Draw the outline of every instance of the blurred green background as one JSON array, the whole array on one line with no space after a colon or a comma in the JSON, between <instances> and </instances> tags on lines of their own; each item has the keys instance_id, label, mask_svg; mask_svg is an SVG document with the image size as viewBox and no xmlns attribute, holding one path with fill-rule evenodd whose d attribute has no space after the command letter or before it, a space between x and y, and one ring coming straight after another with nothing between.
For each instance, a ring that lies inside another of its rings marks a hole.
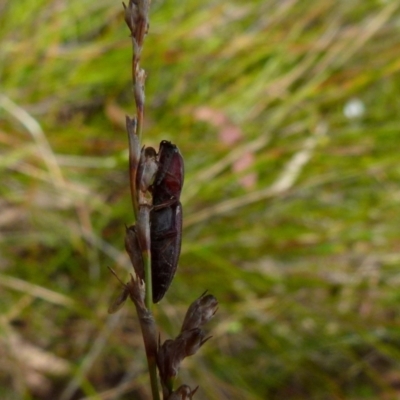
<instances>
[{"instance_id":1,"label":"blurred green background","mask_svg":"<svg viewBox=\"0 0 400 400\"><path fill-rule=\"evenodd\" d=\"M168 294L155 311L163 340L178 333L187 305L207 289L219 299L219 312L206 328L213 337L195 356L184 360L179 381L200 388L195 399L397 399L400 395L400 263L399 248L400 2L392 0L317 1L305 0L199 1L153 0L149 32L141 61L148 74L144 144L155 146L164 139L177 143L185 159L183 247L178 272ZM127 137L124 127L125 114L135 114L130 79L131 46L120 1L106 0L4 0L0 4L0 192L0 399L150 399L150 394L140 331L131 302L111 317L106 310L121 288L106 266L114 268L124 281L131 269L123 247L124 225L133 223L127 172Z\"/></svg>"}]
</instances>

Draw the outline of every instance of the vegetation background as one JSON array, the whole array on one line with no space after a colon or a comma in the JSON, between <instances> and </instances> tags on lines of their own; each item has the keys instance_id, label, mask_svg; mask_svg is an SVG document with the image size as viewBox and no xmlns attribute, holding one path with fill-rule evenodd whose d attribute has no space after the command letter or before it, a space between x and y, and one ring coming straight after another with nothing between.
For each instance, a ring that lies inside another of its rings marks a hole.
<instances>
[{"instance_id":1,"label":"vegetation background","mask_svg":"<svg viewBox=\"0 0 400 400\"><path fill-rule=\"evenodd\" d=\"M399 219L400 2L393 0L316 1L306 0L229 0L152 0L150 31L145 43L142 65L148 72L145 144L157 147L162 138L176 143L185 157L186 176L183 193L184 219L183 247L178 272L169 292L155 311L163 339L176 335L188 304L207 289L221 302L217 316L208 326L213 338L199 353L185 361L180 375L181 381L200 388L195 399L397 399L400 395L400 262ZM132 303L111 317L106 310L121 288L106 266L111 266L126 280L130 265L123 248L124 226L133 222L127 174L127 137L124 127L124 114L134 115L130 76L131 46L120 2L109 0L1 0L0 5L0 169L0 399L148 399L150 394L141 338Z\"/></svg>"}]
</instances>

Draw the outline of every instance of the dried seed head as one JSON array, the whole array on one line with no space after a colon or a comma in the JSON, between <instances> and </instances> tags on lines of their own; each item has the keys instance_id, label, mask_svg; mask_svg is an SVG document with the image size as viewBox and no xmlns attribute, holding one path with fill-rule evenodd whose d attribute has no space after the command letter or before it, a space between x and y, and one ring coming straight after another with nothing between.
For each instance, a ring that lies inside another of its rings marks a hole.
<instances>
[{"instance_id":1,"label":"dried seed head","mask_svg":"<svg viewBox=\"0 0 400 400\"><path fill-rule=\"evenodd\" d=\"M182 327L181 332L192 329L201 327L211 319L215 314L217 310L218 306L218 302L216 298L211 294L207 295L205 293L196 300L191 304L186 314Z\"/></svg>"},{"instance_id":2,"label":"dried seed head","mask_svg":"<svg viewBox=\"0 0 400 400\"><path fill-rule=\"evenodd\" d=\"M141 309L146 310L145 303L145 285L144 280L140 280L136 279L136 281L131 274L131 279L126 285L126 286L128 290L129 296L134 303L136 307Z\"/></svg>"},{"instance_id":3,"label":"dried seed head","mask_svg":"<svg viewBox=\"0 0 400 400\"><path fill-rule=\"evenodd\" d=\"M134 2L134 1L130 0L127 7L124 2L123 4L124 10L125 11L125 15L124 19L130 30L132 35L136 34L135 33L138 20L139 16L139 12L138 7Z\"/></svg>"},{"instance_id":4,"label":"dried seed head","mask_svg":"<svg viewBox=\"0 0 400 400\"><path fill-rule=\"evenodd\" d=\"M180 364L185 357L195 354L198 350L209 338L205 338L205 333L200 329L193 329L182 333L174 340L166 340L158 351L157 360L161 378L165 382L175 377L178 373L180 366Z\"/></svg>"},{"instance_id":5,"label":"dried seed head","mask_svg":"<svg viewBox=\"0 0 400 400\"><path fill-rule=\"evenodd\" d=\"M111 314L115 313L116 312L121 309L125 302L128 297L129 293L127 286L125 286L122 292L112 303L109 307L108 309L108 313Z\"/></svg>"},{"instance_id":6,"label":"dried seed head","mask_svg":"<svg viewBox=\"0 0 400 400\"><path fill-rule=\"evenodd\" d=\"M134 225L126 228L125 243L125 248L130 258L131 262L136 274L140 279L144 280L144 270L142 254L139 244L137 236L136 229Z\"/></svg>"},{"instance_id":7,"label":"dried seed head","mask_svg":"<svg viewBox=\"0 0 400 400\"><path fill-rule=\"evenodd\" d=\"M195 354L199 349L210 337L205 338L205 332L199 328L194 329L182 332L178 337L177 340L179 339L184 347L184 358Z\"/></svg>"},{"instance_id":8,"label":"dried seed head","mask_svg":"<svg viewBox=\"0 0 400 400\"><path fill-rule=\"evenodd\" d=\"M167 400L187 400L192 399L198 388L198 386L193 390L187 385L182 385L175 391L169 396Z\"/></svg>"},{"instance_id":9,"label":"dried seed head","mask_svg":"<svg viewBox=\"0 0 400 400\"><path fill-rule=\"evenodd\" d=\"M135 297L139 303L143 303L145 294L144 285L141 280L137 279L135 280L131 273L130 276L131 278L129 282L125 284L121 280L112 268L108 267L111 273L113 274L123 287L122 293L113 301L108 310L110 314L114 313L121 309L129 295L134 302Z\"/></svg>"}]
</instances>

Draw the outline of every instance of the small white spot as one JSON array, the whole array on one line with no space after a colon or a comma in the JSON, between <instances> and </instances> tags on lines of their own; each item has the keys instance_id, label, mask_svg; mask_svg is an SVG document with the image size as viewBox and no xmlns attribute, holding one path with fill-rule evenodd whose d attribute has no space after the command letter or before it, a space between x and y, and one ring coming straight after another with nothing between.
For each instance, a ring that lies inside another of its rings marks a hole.
<instances>
[{"instance_id":1,"label":"small white spot","mask_svg":"<svg viewBox=\"0 0 400 400\"><path fill-rule=\"evenodd\" d=\"M365 112L365 106L364 104L361 100L354 98L348 101L345 105L343 109L344 114L348 119L352 119L359 118L363 116Z\"/></svg>"}]
</instances>

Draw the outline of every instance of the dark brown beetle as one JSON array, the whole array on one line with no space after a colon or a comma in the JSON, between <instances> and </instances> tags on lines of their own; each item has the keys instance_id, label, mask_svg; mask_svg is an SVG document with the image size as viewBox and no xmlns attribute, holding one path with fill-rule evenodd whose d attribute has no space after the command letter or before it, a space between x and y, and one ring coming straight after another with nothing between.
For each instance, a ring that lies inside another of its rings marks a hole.
<instances>
[{"instance_id":1,"label":"dark brown beetle","mask_svg":"<svg viewBox=\"0 0 400 400\"><path fill-rule=\"evenodd\" d=\"M176 146L170 142L166 141L161 141L158 156L158 169L152 186L153 204L153 208L150 214L151 256L152 263L153 301L155 303L159 302L164 296L170 285L177 268L181 247L182 217L182 207L180 201L180 196L184 179L184 165L182 156Z\"/></svg>"}]
</instances>

